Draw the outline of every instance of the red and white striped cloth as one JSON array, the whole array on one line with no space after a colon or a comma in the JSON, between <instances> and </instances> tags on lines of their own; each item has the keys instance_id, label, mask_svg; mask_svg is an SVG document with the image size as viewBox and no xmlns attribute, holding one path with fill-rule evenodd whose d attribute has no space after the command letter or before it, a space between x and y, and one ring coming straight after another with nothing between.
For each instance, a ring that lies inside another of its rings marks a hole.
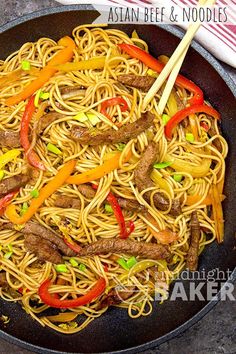
<instances>
[{"instance_id":1,"label":"red and white striped cloth","mask_svg":"<svg viewBox=\"0 0 236 354\"><path fill-rule=\"evenodd\" d=\"M210 52L216 57L235 68L236 66L236 0L217 0L215 5L227 8L228 19L227 24L210 22L208 23L203 23L199 30L195 36L195 39L205 47ZM160 6L175 6L176 9L180 9L187 6L196 6L198 0L127 0L91 0L90 4L96 6L96 5L103 6L123 6L132 7L137 6L142 7L151 6L155 7ZM88 4L90 0L56 0L64 5L75 4ZM180 24L180 26L186 29L189 24Z\"/></svg>"}]
</instances>

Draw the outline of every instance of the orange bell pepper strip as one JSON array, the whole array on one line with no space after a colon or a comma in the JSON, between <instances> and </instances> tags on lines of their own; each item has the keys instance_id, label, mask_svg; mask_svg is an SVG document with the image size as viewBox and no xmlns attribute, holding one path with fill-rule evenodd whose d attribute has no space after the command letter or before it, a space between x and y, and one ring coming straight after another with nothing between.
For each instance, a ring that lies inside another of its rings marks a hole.
<instances>
[{"instance_id":1,"label":"orange bell pepper strip","mask_svg":"<svg viewBox=\"0 0 236 354\"><path fill-rule=\"evenodd\" d=\"M215 223L216 234L216 238L218 243L222 243L224 238L224 222L223 211L220 196L216 185L212 185L211 191L212 203L213 216Z\"/></svg>"},{"instance_id":2,"label":"orange bell pepper strip","mask_svg":"<svg viewBox=\"0 0 236 354\"><path fill-rule=\"evenodd\" d=\"M196 194L194 195L188 195L186 200L185 205L190 206L191 206L199 202L202 198L203 197L197 194ZM203 205L203 204L207 206L212 205L212 199L211 195L208 194L203 200L201 204ZM223 194L219 193L220 195L220 199L222 202L225 198L225 196Z\"/></svg>"},{"instance_id":3,"label":"orange bell pepper strip","mask_svg":"<svg viewBox=\"0 0 236 354\"><path fill-rule=\"evenodd\" d=\"M99 179L103 177L110 172L118 168L119 166L119 159L121 155L121 152L117 152L117 154L113 157L111 159L107 160L101 165L86 172L81 173L77 175L69 177L66 182L70 184L75 184L79 185L81 184L90 182ZM125 161L128 161L130 158L132 154L130 150L125 158Z\"/></svg>"},{"instance_id":4,"label":"orange bell pepper strip","mask_svg":"<svg viewBox=\"0 0 236 354\"><path fill-rule=\"evenodd\" d=\"M8 206L6 210L5 215L12 223L17 224L23 224L27 222L35 213L48 197L52 195L55 191L63 185L75 168L76 162L75 160L71 160L64 165L59 171L54 178L51 179L48 184L41 189L37 198L33 199L26 213L22 216L18 216L16 210L15 205L12 204Z\"/></svg>"},{"instance_id":5,"label":"orange bell pepper strip","mask_svg":"<svg viewBox=\"0 0 236 354\"><path fill-rule=\"evenodd\" d=\"M64 46L65 48L58 52L48 63L41 71L38 78L25 87L22 91L14 96L8 98L5 102L7 106L11 106L20 102L26 99L32 95L46 83L58 70L55 66L61 64L65 63L72 59L73 55L73 51L75 48L75 43L70 37L66 36L59 40L58 44Z\"/></svg>"}]
</instances>

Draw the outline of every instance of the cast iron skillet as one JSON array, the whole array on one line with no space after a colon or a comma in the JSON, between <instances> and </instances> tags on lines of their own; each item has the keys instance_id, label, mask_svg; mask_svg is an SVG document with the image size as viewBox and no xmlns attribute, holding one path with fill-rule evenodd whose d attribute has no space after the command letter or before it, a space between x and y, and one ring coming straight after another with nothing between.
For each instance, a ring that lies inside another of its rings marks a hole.
<instances>
[{"instance_id":1,"label":"cast iron skillet","mask_svg":"<svg viewBox=\"0 0 236 354\"><path fill-rule=\"evenodd\" d=\"M5 327L1 324L0 335L5 339L33 351L48 353L71 352L75 353L108 352L121 351L127 353L135 353L161 343L185 330L204 315L213 307L217 300L188 302L178 301L173 302L167 301L162 305L157 305L151 315L134 320L128 317L125 310L111 308L101 317L95 320L84 330L78 334L67 336L62 335L41 326L23 311L19 305L7 303L1 300L0 307L2 313L11 317L10 323ZM233 271L236 264L233 248L235 244L234 234L235 230L234 221L236 213L235 189L236 169L236 124L233 120L236 116L236 107L234 97L235 89L232 82L215 59L195 42L187 55L181 72L191 79L203 89L206 97L222 115L222 125L223 133L229 144L230 150L227 162L227 167L225 193L228 197L224 203L225 219L225 243L220 246L215 243L206 248L200 259L200 269L210 270L216 268ZM91 8L81 11L81 7L75 6L70 6L45 10L32 14L3 26L0 30L0 37L1 59L17 49L26 41L35 41L40 37L47 36L56 39L70 33L75 26L86 23L91 23L99 14ZM135 27L140 35L148 44L152 54L164 53L169 56L177 46L181 32L171 27L159 27L152 25L122 25L113 26L130 34ZM236 275L235 271L230 278L235 279ZM184 282L184 286L188 287L188 282Z\"/></svg>"}]
</instances>

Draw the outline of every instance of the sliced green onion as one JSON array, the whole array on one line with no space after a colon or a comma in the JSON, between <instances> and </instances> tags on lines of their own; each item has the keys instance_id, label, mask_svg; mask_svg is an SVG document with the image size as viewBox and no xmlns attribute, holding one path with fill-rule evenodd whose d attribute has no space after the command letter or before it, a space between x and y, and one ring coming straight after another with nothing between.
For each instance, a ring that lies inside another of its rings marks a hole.
<instances>
[{"instance_id":1,"label":"sliced green onion","mask_svg":"<svg viewBox=\"0 0 236 354\"><path fill-rule=\"evenodd\" d=\"M31 69L31 65L29 61L25 60L24 59L21 63L21 67L23 71L24 70L27 71Z\"/></svg>"},{"instance_id":2,"label":"sliced green onion","mask_svg":"<svg viewBox=\"0 0 236 354\"><path fill-rule=\"evenodd\" d=\"M27 202L24 202L21 209L20 214L22 216L26 213L29 207L28 206Z\"/></svg>"},{"instance_id":3,"label":"sliced green onion","mask_svg":"<svg viewBox=\"0 0 236 354\"><path fill-rule=\"evenodd\" d=\"M126 270L130 270L129 269L126 262L124 258L119 258L117 261L117 262L120 266Z\"/></svg>"},{"instance_id":4,"label":"sliced green onion","mask_svg":"<svg viewBox=\"0 0 236 354\"><path fill-rule=\"evenodd\" d=\"M30 192L32 193L30 193L33 198L37 198L39 196L39 192L38 189L35 189Z\"/></svg>"},{"instance_id":5,"label":"sliced green onion","mask_svg":"<svg viewBox=\"0 0 236 354\"><path fill-rule=\"evenodd\" d=\"M179 174L175 174L173 177L173 179L177 182L181 182L183 178L183 175Z\"/></svg>"},{"instance_id":6,"label":"sliced green onion","mask_svg":"<svg viewBox=\"0 0 236 354\"><path fill-rule=\"evenodd\" d=\"M88 119L87 115L83 112L79 112L78 114L73 117L73 119L74 119L80 122L84 122L88 120Z\"/></svg>"},{"instance_id":7,"label":"sliced green onion","mask_svg":"<svg viewBox=\"0 0 236 354\"><path fill-rule=\"evenodd\" d=\"M137 262L136 258L133 256L127 260L126 264L129 269L131 269Z\"/></svg>"},{"instance_id":8,"label":"sliced green onion","mask_svg":"<svg viewBox=\"0 0 236 354\"><path fill-rule=\"evenodd\" d=\"M62 151L54 145L52 143L48 143L47 146L47 150L57 155L61 155L62 153Z\"/></svg>"},{"instance_id":9,"label":"sliced green onion","mask_svg":"<svg viewBox=\"0 0 236 354\"><path fill-rule=\"evenodd\" d=\"M5 252L4 257L5 259L9 259L12 255L14 253L10 251L6 253Z\"/></svg>"},{"instance_id":10,"label":"sliced green onion","mask_svg":"<svg viewBox=\"0 0 236 354\"><path fill-rule=\"evenodd\" d=\"M96 114L92 113L86 113L87 116L91 124L94 126L98 123L100 122L100 120Z\"/></svg>"},{"instance_id":11,"label":"sliced green onion","mask_svg":"<svg viewBox=\"0 0 236 354\"><path fill-rule=\"evenodd\" d=\"M194 140L194 137L192 133L186 133L186 137L185 135L187 141L190 142L194 142L195 138Z\"/></svg>"},{"instance_id":12,"label":"sliced green onion","mask_svg":"<svg viewBox=\"0 0 236 354\"><path fill-rule=\"evenodd\" d=\"M114 213L114 212L110 204L105 204L105 211L109 213Z\"/></svg>"},{"instance_id":13,"label":"sliced green onion","mask_svg":"<svg viewBox=\"0 0 236 354\"><path fill-rule=\"evenodd\" d=\"M82 264L79 265L79 270L84 271L86 270L86 265Z\"/></svg>"},{"instance_id":14,"label":"sliced green onion","mask_svg":"<svg viewBox=\"0 0 236 354\"><path fill-rule=\"evenodd\" d=\"M70 261L70 263L73 267L77 267L78 266L78 262L73 258L70 258L69 263Z\"/></svg>"},{"instance_id":15,"label":"sliced green onion","mask_svg":"<svg viewBox=\"0 0 236 354\"><path fill-rule=\"evenodd\" d=\"M9 251L12 252L13 252L13 248L12 244L8 244L7 246Z\"/></svg>"},{"instance_id":16,"label":"sliced green onion","mask_svg":"<svg viewBox=\"0 0 236 354\"><path fill-rule=\"evenodd\" d=\"M123 143L119 143L117 146L117 150L119 151L123 151L126 145L126 144Z\"/></svg>"},{"instance_id":17,"label":"sliced green onion","mask_svg":"<svg viewBox=\"0 0 236 354\"><path fill-rule=\"evenodd\" d=\"M148 69L147 73L148 75L153 77L156 78L158 77L158 73L152 70L153 69Z\"/></svg>"},{"instance_id":18,"label":"sliced green onion","mask_svg":"<svg viewBox=\"0 0 236 354\"><path fill-rule=\"evenodd\" d=\"M5 173L4 170L0 170L0 182L4 177Z\"/></svg>"},{"instance_id":19,"label":"sliced green onion","mask_svg":"<svg viewBox=\"0 0 236 354\"><path fill-rule=\"evenodd\" d=\"M39 98L43 100L47 100L50 96L50 93L41 91L39 97Z\"/></svg>"},{"instance_id":20,"label":"sliced green onion","mask_svg":"<svg viewBox=\"0 0 236 354\"><path fill-rule=\"evenodd\" d=\"M162 169L167 167L171 165L173 162L169 161L170 162L166 162L156 163L152 166L157 169Z\"/></svg>"},{"instance_id":21,"label":"sliced green onion","mask_svg":"<svg viewBox=\"0 0 236 354\"><path fill-rule=\"evenodd\" d=\"M67 273L68 271L68 269L66 265L64 264L57 264L59 265L55 265L55 270L58 272L63 273Z\"/></svg>"},{"instance_id":22,"label":"sliced green onion","mask_svg":"<svg viewBox=\"0 0 236 354\"><path fill-rule=\"evenodd\" d=\"M166 125L168 121L169 121L171 117L169 115L165 114L163 114L162 117L162 121L164 125Z\"/></svg>"}]
</instances>

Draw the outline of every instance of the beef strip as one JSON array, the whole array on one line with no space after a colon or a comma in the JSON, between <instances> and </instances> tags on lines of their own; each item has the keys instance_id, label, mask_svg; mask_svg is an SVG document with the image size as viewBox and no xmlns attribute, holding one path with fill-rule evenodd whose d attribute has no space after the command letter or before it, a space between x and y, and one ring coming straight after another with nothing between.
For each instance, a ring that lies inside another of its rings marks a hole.
<instances>
[{"instance_id":1,"label":"beef strip","mask_svg":"<svg viewBox=\"0 0 236 354\"><path fill-rule=\"evenodd\" d=\"M140 213L145 212L146 210L145 206L141 205L137 200L132 200L119 197L117 199L118 203L122 209L126 209L124 210Z\"/></svg>"},{"instance_id":2,"label":"beef strip","mask_svg":"<svg viewBox=\"0 0 236 354\"><path fill-rule=\"evenodd\" d=\"M135 291L135 286L122 286L121 290L120 287L117 287L112 290L106 295L103 298L100 303L99 308L100 309L104 308L108 306L117 305L127 300L134 295Z\"/></svg>"},{"instance_id":3,"label":"beef strip","mask_svg":"<svg viewBox=\"0 0 236 354\"><path fill-rule=\"evenodd\" d=\"M61 89L61 95L63 99L74 98L72 97L81 96L85 96L86 92L86 90L81 86L66 86L62 88Z\"/></svg>"},{"instance_id":4,"label":"beef strip","mask_svg":"<svg viewBox=\"0 0 236 354\"><path fill-rule=\"evenodd\" d=\"M90 185L86 184L82 184L77 186L78 191L86 198L89 199L93 199L95 196L96 192Z\"/></svg>"},{"instance_id":5,"label":"beef strip","mask_svg":"<svg viewBox=\"0 0 236 354\"><path fill-rule=\"evenodd\" d=\"M4 288L8 286L7 279L6 281L6 276L5 272L3 273L2 271L0 274L0 288Z\"/></svg>"},{"instance_id":6,"label":"beef strip","mask_svg":"<svg viewBox=\"0 0 236 354\"><path fill-rule=\"evenodd\" d=\"M60 113L56 112L49 112L41 117L38 123L37 130L37 134L39 134L43 132L48 126L56 120L64 117L64 115Z\"/></svg>"},{"instance_id":7,"label":"beef strip","mask_svg":"<svg viewBox=\"0 0 236 354\"><path fill-rule=\"evenodd\" d=\"M75 255L74 251L73 251L65 244L63 240L58 234L51 230L50 230L36 222L29 221L23 225L25 226L19 231L25 234L33 234L38 236L42 239L47 240L51 242L58 247L58 248L63 254L67 256L71 256ZM6 223L8 224L2 224L1 229L3 229L16 230L15 225L11 223Z\"/></svg>"},{"instance_id":8,"label":"beef strip","mask_svg":"<svg viewBox=\"0 0 236 354\"><path fill-rule=\"evenodd\" d=\"M104 254L111 253L117 253L128 254L134 256L139 256L143 258L153 259L154 260L161 259L165 259L169 257L170 253L166 247L162 245L151 243L133 241L126 239L115 238L111 239L103 239L90 244L82 248L80 252L79 251L79 256L84 256Z\"/></svg>"},{"instance_id":9,"label":"beef strip","mask_svg":"<svg viewBox=\"0 0 236 354\"><path fill-rule=\"evenodd\" d=\"M157 79L149 75L144 76L133 74L122 74L124 75L119 75L117 79L119 82L125 85L133 87L145 91L143 92L147 92L149 90L156 80Z\"/></svg>"},{"instance_id":10,"label":"beef strip","mask_svg":"<svg viewBox=\"0 0 236 354\"><path fill-rule=\"evenodd\" d=\"M187 260L186 264L187 268L191 271L196 271L198 267L198 254L199 250L200 230L200 225L196 211L193 211L191 215L190 228L191 232L190 237L190 244L187 256Z\"/></svg>"},{"instance_id":11,"label":"beef strip","mask_svg":"<svg viewBox=\"0 0 236 354\"><path fill-rule=\"evenodd\" d=\"M101 132L96 135L90 134L89 129L76 126L72 128L72 138L81 143L82 144L90 145L94 146L102 144L113 144L121 142L127 142L132 139L137 137L140 134L152 126L155 116L149 112L144 112L139 119L132 123L125 124L120 128L118 130L110 129Z\"/></svg>"},{"instance_id":12,"label":"beef strip","mask_svg":"<svg viewBox=\"0 0 236 354\"><path fill-rule=\"evenodd\" d=\"M27 251L28 251L35 254L38 259L42 261L46 261L50 262L54 264L59 264L63 263L63 259L59 252L58 251L56 246L51 242L45 239L42 239L41 236L40 236L30 233L25 235L24 245Z\"/></svg>"},{"instance_id":13,"label":"beef strip","mask_svg":"<svg viewBox=\"0 0 236 354\"><path fill-rule=\"evenodd\" d=\"M211 138L212 137L216 135L218 135L218 133L215 127L215 123L214 118L208 115L207 114L207 118L211 121L211 126L209 130L208 129L208 134ZM219 152L222 152L222 148L220 140L217 138L218 139L214 139L213 144ZM219 132L221 135L221 131L219 126Z\"/></svg>"},{"instance_id":14,"label":"beef strip","mask_svg":"<svg viewBox=\"0 0 236 354\"><path fill-rule=\"evenodd\" d=\"M20 146L20 139L19 132L12 131L8 130L10 131L0 131L0 147L16 148Z\"/></svg>"},{"instance_id":15,"label":"beef strip","mask_svg":"<svg viewBox=\"0 0 236 354\"><path fill-rule=\"evenodd\" d=\"M28 174L24 174L20 173L22 174L17 175L4 179L0 182L0 198L9 193L16 191L27 184L29 181L31 177L30 173Z\"/></svg>"},{"instance_id":16,"label":"beef strip","mask_svg":"<svg viewBox=\"0 0 236 354\"><path fill-rule=\"evenodd\" d=\"M134 172L134 179L137 187L140 192L143 190L154 186L154 184L150 177L151 172L153 167L153 164L157 161L158 157L158 147L155 142L151 142L142 156L139 163ZM159 209L163 211L168 210L169 206L169 202L167 198L161 192L155 193L153 198L155 206ZM178 200L173 200L172 205L170 212L171 215L176 216L180 214L181 212L180 204ZM145 201L150 202L152 191L147 191L144 195Z\"/></svg>"},{"instance_id":17,"label":"beef strip","mask_svg":"<svg viewBox=\"0 0 236 354\"><path fill-rule=\"evenodd\" d=\"M79 198L77 198L69 196L63 195L58 195L56 199L54 204L56 207L67 208L80 209L81 205L81 202Z\"/></svg>"}]
</instances>

